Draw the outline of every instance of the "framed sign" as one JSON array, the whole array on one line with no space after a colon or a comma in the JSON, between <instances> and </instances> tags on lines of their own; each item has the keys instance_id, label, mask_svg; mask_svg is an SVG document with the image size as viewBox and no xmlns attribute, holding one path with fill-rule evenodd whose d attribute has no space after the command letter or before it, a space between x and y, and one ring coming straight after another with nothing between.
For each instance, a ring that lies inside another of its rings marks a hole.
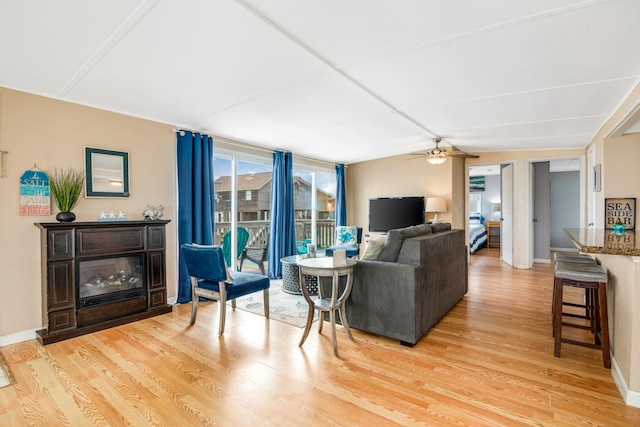
<instances>
[{"instance_id":1,"label":"framed sign","mask_svg":"<svg viewBox=\"0 0 640 427\"><path fill-rule=\"evenodd\" d=\"M635 230L636 208L636 198L605 198L605 229L613 229L615 224L619 221L623 224L626 230Z\"/></svg>"},{"instance_id":2,"label":"framed sign","mask_svg":"<svg viewBox=\"0 0 640 427\"><path fill-rule=\"evenodd\" d=\"M26 170L20 178L20 215L50 215L50 185L48 176L45 172L37 170Z\"/></svg>"}]
</instances>

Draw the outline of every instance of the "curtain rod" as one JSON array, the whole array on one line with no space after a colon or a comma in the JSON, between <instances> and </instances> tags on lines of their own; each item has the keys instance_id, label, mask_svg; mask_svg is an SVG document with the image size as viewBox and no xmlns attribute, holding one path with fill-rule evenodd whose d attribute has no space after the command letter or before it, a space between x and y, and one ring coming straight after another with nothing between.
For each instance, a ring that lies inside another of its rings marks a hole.
<instances>
[{"instance_id":1,"label":"curtain rod","mask_svg":"<svg viewBox=\"0 0 640 427\"><path fill-rule=\"evenodd\" d=\"M238 141L221 136L216 135L205 131L185 128L173 128L172 130L176 133L188 131L194 133L205 134L223 142L230 145L246 148L270 154L272 154L276 151L288 151L286 150L275 150L262 147L240 141ZM337 163L308 157L293 153L294 158L298 158L302 160L335 166L337 166ZM344 168L348 168L347 164Z\"/></svg>"}]
</instances>

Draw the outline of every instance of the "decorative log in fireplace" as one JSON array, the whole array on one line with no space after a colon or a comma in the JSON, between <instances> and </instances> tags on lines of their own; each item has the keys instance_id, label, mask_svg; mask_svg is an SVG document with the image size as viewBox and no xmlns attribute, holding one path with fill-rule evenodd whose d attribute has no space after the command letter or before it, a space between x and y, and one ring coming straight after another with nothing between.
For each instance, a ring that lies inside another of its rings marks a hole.
<instances>
[{"instance_id":1,"label":"decorative log in fireplace","mask_svg":"<svg viewBox=\"0 0 640 427\"><path fill-rule=\"evenodd\" d=\"M149 221L46 223L35 223L41 229L43 318L47 323L47 328L37 331L37 338L44 345L118 325L170 312L172 308L166 302L165 259L165 226L169 220Z\"/></svg>"}]
</instances>

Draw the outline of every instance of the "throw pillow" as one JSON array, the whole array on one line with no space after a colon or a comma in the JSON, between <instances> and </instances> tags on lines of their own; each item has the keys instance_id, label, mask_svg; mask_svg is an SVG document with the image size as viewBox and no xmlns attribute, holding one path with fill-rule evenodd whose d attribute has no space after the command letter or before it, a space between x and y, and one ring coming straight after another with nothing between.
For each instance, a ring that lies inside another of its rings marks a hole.
<instances>
[{"instance_id":1,"label":"throw pillow","mask_svg":"<svg viewBox=\"0 0 640 427\"><path fill-rule=\"evenodd\" d=\"M385 237L370 240L361 259L366 260L377 261L384 247Z\"/></svg>"},{"instance_id":2,"label":"throw pillow","mask_svg":"<svg viewBox=\"0 0 640 427\"><path fill-rule=\"evenodd\" d=\"M336 245L357 246L357 226L336 226L337 238Z\"/></svg>"},{"instance_id":3,"label":"throw pillow","mask_svg":"<svg viewBox=\"0 0 640 427\"><path fill-rule=\"evenodd\" d=\"M388 234L385 240L384 247L378 259L380 261L392 262L396 262L401 248L404 237L400 229L393 229L389 230Z\"/></svg>"}]
</instances>

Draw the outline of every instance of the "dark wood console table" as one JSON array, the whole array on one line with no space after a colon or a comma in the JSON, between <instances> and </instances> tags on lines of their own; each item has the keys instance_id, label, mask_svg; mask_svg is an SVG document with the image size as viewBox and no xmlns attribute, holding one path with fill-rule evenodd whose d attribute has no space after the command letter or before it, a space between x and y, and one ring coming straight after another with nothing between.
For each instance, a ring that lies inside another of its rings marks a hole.
<instances>
[{"instance_id":1,"label":"dark wood console table","mask_svg":"<svg viewBox=\"0 0 640 427\"><path fill-rule=\"evenodd\" d=\"M169 312L173 309L167 302L166 281L165 228L167 220L149 221L120 221L35 223L41 230L42 311L46 328L37 332L37 338L43 345ZM121 270L113 273L93 274L101 269L105 271L117 268Z\"/></svg>"}]
</instances>

